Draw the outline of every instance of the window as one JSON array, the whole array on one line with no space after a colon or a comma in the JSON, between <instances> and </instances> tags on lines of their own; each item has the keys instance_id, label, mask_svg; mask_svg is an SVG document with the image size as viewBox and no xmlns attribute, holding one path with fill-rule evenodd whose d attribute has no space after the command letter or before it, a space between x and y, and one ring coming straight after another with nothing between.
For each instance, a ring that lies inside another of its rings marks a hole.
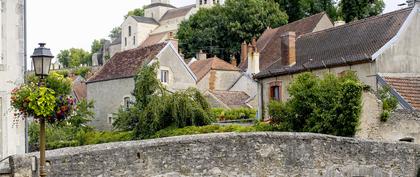
<instances>
[{"instance_id":1,"label":"window","mask_svg":"<svg viewBox=\"0 0 420 177\"><path fill-rule=\"evenodd\" d=\"M281 99L280 88L279 86L271 86L270 89L270 98L273 100L279 100Z\"/></svg>"},{"instance_id":2,"label":"window","mask_svg":"<svg viewBox=\"0 0 420 177\"><path fill-rule=\"evenodd\" d=\"M112 114L108 114L108 123L111 124L113 123L113 119Z\"/></svg>"},{"instance_id":3,"label":"window","mask_svg":"<svg viewBox=\"0 0 420 177\"><path fill-rule=\"evenodd\" d=\"M130 108L130 104L131 102L130 97L124 97L124 108L128 110Z\"/></svg>"},{"instance_id":4,"label":"window","mask_svg":"<svg viewBox=\"0 0 420 177\"><path fill-rule=\"evenodd\" d=\"M161 82L164 83L168 83L169 79L169 71L167 70L161 70Z\"/></svg>"},{"instance_id":5,"label":"window","mask_svg":"<svg viewBox=\"0 0 420 177\"><path fill-rule=\"evenodd\" d=\"M127 46L127 38L123 39L125 40L124 43L125 41L125 46Z\"/></svg>"},{"instance_id":6,"label":"window","mask_svg":"<svg viewBox=\"0 0 420 177\"><path fill-rule=\"evenodd\" d=\"M128 27L128 33L130 37L131 35L131 26Z\"/></svg>"},{"instance_id":7,"label":"window","mask_svg":"<svg viewBox=\"0 0 420 177\"><path fill-rule=\"evenodd\" d=\"M202 5L203 1L204 0L200 0L199 4Z\"/></svg>"},{"instance_id":8,"label":"window","mask_svg":"<svg viewBox=\"0 0 420 177\"><path fill-rule=\"evenodd\" d=\"M207 0L204 0L204 4L207 4Z\"/></svg>"},{"instance_id":9,"label":"window","mask_svg":"<svg viewBox=\"0 0 420 177\"><path fill-rule=\"evenodd\" d=\"M133 39L133 45L136 45L136 36L134 36Z\"/></svg>"}]
</instances>

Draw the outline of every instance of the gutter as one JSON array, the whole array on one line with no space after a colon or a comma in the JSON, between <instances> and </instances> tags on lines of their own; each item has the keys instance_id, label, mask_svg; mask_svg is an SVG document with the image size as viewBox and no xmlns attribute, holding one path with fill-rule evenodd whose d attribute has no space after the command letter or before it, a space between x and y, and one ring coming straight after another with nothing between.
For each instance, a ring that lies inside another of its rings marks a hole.
<instances>
[{"instance_id":1,"label":"gutter","mask_svg":"<svg viewBox=\"0 0 420 177\"><path fill-rule=\"evenodd\" d=\"M24 4L24 82L26 82L27 66L27 4L27 0L23 0ZM25 119L25 153L28 153L29 151L29 142L28 138L29 134L28 135L29 124L27 119Z\"/></svg>"}]
</instances>

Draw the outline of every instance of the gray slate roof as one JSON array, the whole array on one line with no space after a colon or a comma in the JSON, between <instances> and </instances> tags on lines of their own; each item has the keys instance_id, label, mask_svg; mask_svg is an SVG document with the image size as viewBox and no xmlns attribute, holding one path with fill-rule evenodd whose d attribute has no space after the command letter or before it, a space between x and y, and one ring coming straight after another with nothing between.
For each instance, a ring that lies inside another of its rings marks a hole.
<instances>
[{"instance_id":1,"label":"gray slate roof","mask_svg":"<svg viewBox=\"0 0 420 177\"><path fill-rule=\"evenodd\" d=\"M305 34L297 38L296 43L296 64L292 66L286 66L282 65L281 59L276 62L255 76L259 79L302 72L311 69L315 69L328 68L352 64L364 63L372 61L371 56L382 47L397 34L401 27L412 10L412 8L407 8L401 10L352 22L348 24L332 28L317 32Z\"/></svg>"},{"instance_id":2,"label":"gray slate roof","mask_svg":"<svg viewBox=\"0 0 420 177\"><path fill-rule=\"evenodd\" d=\"M138 22L143 23L154 24L159 25L159 23L152 18L141 16L130 16L132 17Z\"/></svg>"}]
</instances>

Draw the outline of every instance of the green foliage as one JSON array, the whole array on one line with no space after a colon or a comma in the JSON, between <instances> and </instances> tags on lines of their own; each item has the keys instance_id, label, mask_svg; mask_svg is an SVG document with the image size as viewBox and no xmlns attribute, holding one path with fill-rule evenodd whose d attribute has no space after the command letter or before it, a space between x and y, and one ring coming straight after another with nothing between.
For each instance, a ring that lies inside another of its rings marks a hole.
<instances>
[{"instance_id":1,"label":"green foliage","mask_svg":"<svg viewBox=\"0 0 420 177\"><path fill-rule=\"evenodd\" d=\"M101 39L99 40L95 39L92 43L91 46L91 53L93 54L100 51L101 47L102 48L105 41L105 39Z\"/></svg>"},{"instance_id":2,"label":"green foliage","mask_svg":"<svg viewBox=\"0 0 420 177\"><path fill-rule=\"evenodd\" d=\"M201 126L203 127L195 126L190 126L182 128L178 128L174 126L168 127L157 132L151 137L154 138L158 138L176 136L187 135L202 134L213 133L234 132L255 132L256 128L252 126L231 125L227 126L213 125L210 125L206 126Z\"/></svg>"},{"instance_id":3,"label":"green foliage","mask_svg":"<svg viewBox=\"0 0 420 177\"><path fill-rule=\"evenodd\" d=\"M383 112L381 113L380 118L381 121L386 122L389 118L391 114L391 112L395 110L396 109L398 105L398 101L396 97L391 94L390 89L392 89L388 86L386 87L384 87L377 92L379 92L379 96L383 104L382 105Z\"/></svg>"},{"instance_id":4,"label":"green foliage","mask_svg":"<svg viewBox=\"0 0 420 177\"><path fill-rule=\"evenodd\" d=\"M82 49L72 48L71 49L65 50L61 50L57 57L58 58L60 63L62 64L64 68L72 67L77 67L81 65L81 64L86 65L91 65L91 58L92 54L89 52Z\"/></svg>"},{"instance_id":5,"label":"green foliage","mask_svg":"<svg viewBox=\"0 0 420 177\"><path fill-rule=\"evenodd\" d=\"M71 115L74 108L75 100L69 95L71 90L71 80L53 71L45 80L46 84L46 87L40 87L36 84L39 82L39 78L34 76L28 76L26 83L16 88L12 91L11 104L14 109L19 112L15 117L22 116L26 117L31 116L35 116L35 118L46 118L50 123L63 120L69 115Z\"/></svg>"},{"instance_id":6,"label":"green foliage","mask_svg":"<svg viewBox=\"0 0 420 177\"><path fill-rule=\"evenodd\" d=\"M50 117L53 112L54 112L55 108L55 103L56 99L55 98L55 94L54 90L44 87L40 87L40 88L33 90L29 96L29 109L33 110L35 116Z\"/></svg>"},{"instance_id":7,"label":"green foliage","mask_svg":"<svg viewBox=\"0 0 420 177\"><path fill-rule=\"evenodd\" d=\"M59 61L63 66L65 68L71 67L70 66L70 62L71 60L70 55L70 51L68 50L61 50L59 54L58 53L57 57Z\"/></svg>"},{"instance_id":8,"label":"green foliage","mask_svg":"<svg viewBox=\"0 0 420 177\"><path fill-rule=\"evenodd\" d=\"M383 0L341 0L339 4L339 8L340 14L346 22L350 22L355 20L362 19L367 17L374 16L381 14L385 6L385 4Z\"/></svg>"},{"instance_id":9,"label":"green foliage","mask_svg":"<svg viewBox=\"0 0 420 177\"><path fill-rule=\"evenodd\" d=\"M113 40L117 38L121 35L121 27L115 27L109 32L111 33L107 36Z\"/></svg>"},{"instance_id":10,"label":"green foliage","mask_svg":"<svg viewBox=\"0 0 420 177\"><path fill-rule=\"evenodd\" d=\"M239 55L240 44L244 41L251 41L252 37L259 37L264 30L268 27L277 27L287 23L287 15L280 8L278 4L272 1L260 0L227 0L223 6L215 6L212 8L203 8L201 9L187 21L181 23L177 36L180 41L180 47L186 55L186 57L193 57L200 49L211 55L216 55L225 59L230 59L230 55Z\"/></svg>"},{"instance_id":11,"label":"green foliage","mask_svg":"<svg viewBox=\"0 0 420 177\"><path fill-rule=\"evenodd\" d=\"M318 13L325 11L332 20L337 20L337 10L335 6L336 2L335 0L276 0L274 1L281 5L279 6L286 12L289 17L289 23L315 14Z\"/></svg>"},{"instance_id":12,"label":"green foliage","mask_svg":"<svg viewBox=\"0 0 420 177\"><path fill-rule=\"evenodd\" d=\"M247 108L228 109L227 109L219 108L214 108L210 110L215 118L220 121L227 120L233 120L248 119L252 119L256 117L256 111L255 109Z\"/></svg>"},{"instance_id":13,"label":"green foliage","mask_svg":"<svg viewBox=\"0 0 420 177\"><path fill-rule=\"evenodd\" d=\"M170 94L161 84L157 79L156 69L158 68L158 63L153 63L155 64L143 66L142 68L135 77L135 88L132 95L136 98L136 102L131 108L127 109L121 108L116 114L116 118L113 124L114 128L125 131L133 131L136 137L142 139L150 137L156 132L172 125L178 127L182 127L196 125L198 126L207 125L212 121L209 105L199 91L191 88L184 91L180 91Z\"/></svg>"},{"instance_id":14,"label":"green foliage","mask_svg":"<svg viewBox=\"0 0 420 177\"><path fill-rule=\"evenodd\" d=\"M124 19L126 19L130 16L144 16L144 8L137 8L133 10L132 10L127 13L128 14L124 16Z\"/></svg>"},{"instance_id":15,"label":"green foliage","mask_svg":"<svg viewBox=\"0 0 420 177\"><path fill-rule=\"evenodd\" d=\"M271 101L268 107L270 116L272 119L272 124L277 125L279 129L290 131L304 132L311 132L329 134L340 136L354 136L359 122L361 111L362 84L358 80L354 73L348 72L346 75L339 78L331 74L327 74L321 79L310 73L304 73L297 76L292 82L288 89L291 97L289 101L282 103Z\"/></svg>"},{"instance_id":16,"label":"green foliage","mask_svg":"<svg viewBox=\"0 0 420 177\"><path fill-rule=\"evenodd\" d=\"M77 68L74 72L75 75L78 75L86 79L87 74L91 72L91 68L89 67L81 67Z\"/></svg>"}]
</instances>

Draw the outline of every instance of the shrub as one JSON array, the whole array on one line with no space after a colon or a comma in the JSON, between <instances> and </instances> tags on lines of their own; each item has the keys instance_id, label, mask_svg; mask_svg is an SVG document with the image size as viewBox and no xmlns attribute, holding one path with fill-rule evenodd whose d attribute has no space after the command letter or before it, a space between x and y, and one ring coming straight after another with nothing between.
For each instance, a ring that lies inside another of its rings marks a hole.
<instances>
[{"instance_id":1,"label":"shrub","mask_svg":"<svg viewBox=\"0 0 420 177\"><path fill-rule=\"evenodd\" d=\"M386 87L384 87L377 92L379 92L379 96L383 104L382 105L383 111L380 116L380 120L384 122L386 122L389 118L391 114L391 112L395 110L396 109L398 105L398 101L396 97L391 94L390 89L392 89L388 86Z\"/></svg>"},{"instance_id":2,"label":"shrub","mask_svg":"<svg viewBox=\"0 0 420 177\"><path fill-rule=\"evenodd\" d=\"M212 115L215 116L216 119L220 121L225 120L234 120L247 119L251 119L256 117L256 113L257 111L255 109L247 108L226 109L220 108L213 108L212 110L211 108Z\"/></svg>"},{"instance_id":3,"label":"shrub","mask_svg":"<svg viewBox=\"0 0 420 177\"><path fill-rule=\"evenodd\" d=\"M329 134L340 136L353 136L357 129L361 112L362 84L357 80L357 76L353 73L349 72L341 77L337 77L331 74L327 74L321 79L310 73L304 73L297 76L292 82L288 89L291 97L290 100L284 103L273 101L268 105L269 114L273 124L277 129L282 130L302 132L304 131L309 132Z\"/></svg>"},{"instance_id":4,"label":"shrub","mask_svg":"<svg viewBox=\"0 0 420 177\"><path fill-rule=\"evenodd\" d=\"M158 63L144 66L142 68L135 77L135 88L133 92L136 102L134 106L128 109L120 109L116 114L116 119L113 125L117 130L133 131L135 136L140 139L148 138L154 135L155 132L170 126L182 127L195 125L198 126L208 125L213 121L210 110L210 106L202 95L197 89L191 88L184 91L178 91L174 93L170 93L157 79L156 69L158 68Z\"/></svg>"},{"instance_id":5,"label":"shrub","mask_svg":"<svg viewBox=\"0 0 420 177\"><path fill-rule=\"evenodd\" d=\"M77 68L74 72L75 75L78 75L84 78L86 78L87 74L91 72L91 69L88 67L79 67L81 68Z\"/></svg>"}]
</instances>

